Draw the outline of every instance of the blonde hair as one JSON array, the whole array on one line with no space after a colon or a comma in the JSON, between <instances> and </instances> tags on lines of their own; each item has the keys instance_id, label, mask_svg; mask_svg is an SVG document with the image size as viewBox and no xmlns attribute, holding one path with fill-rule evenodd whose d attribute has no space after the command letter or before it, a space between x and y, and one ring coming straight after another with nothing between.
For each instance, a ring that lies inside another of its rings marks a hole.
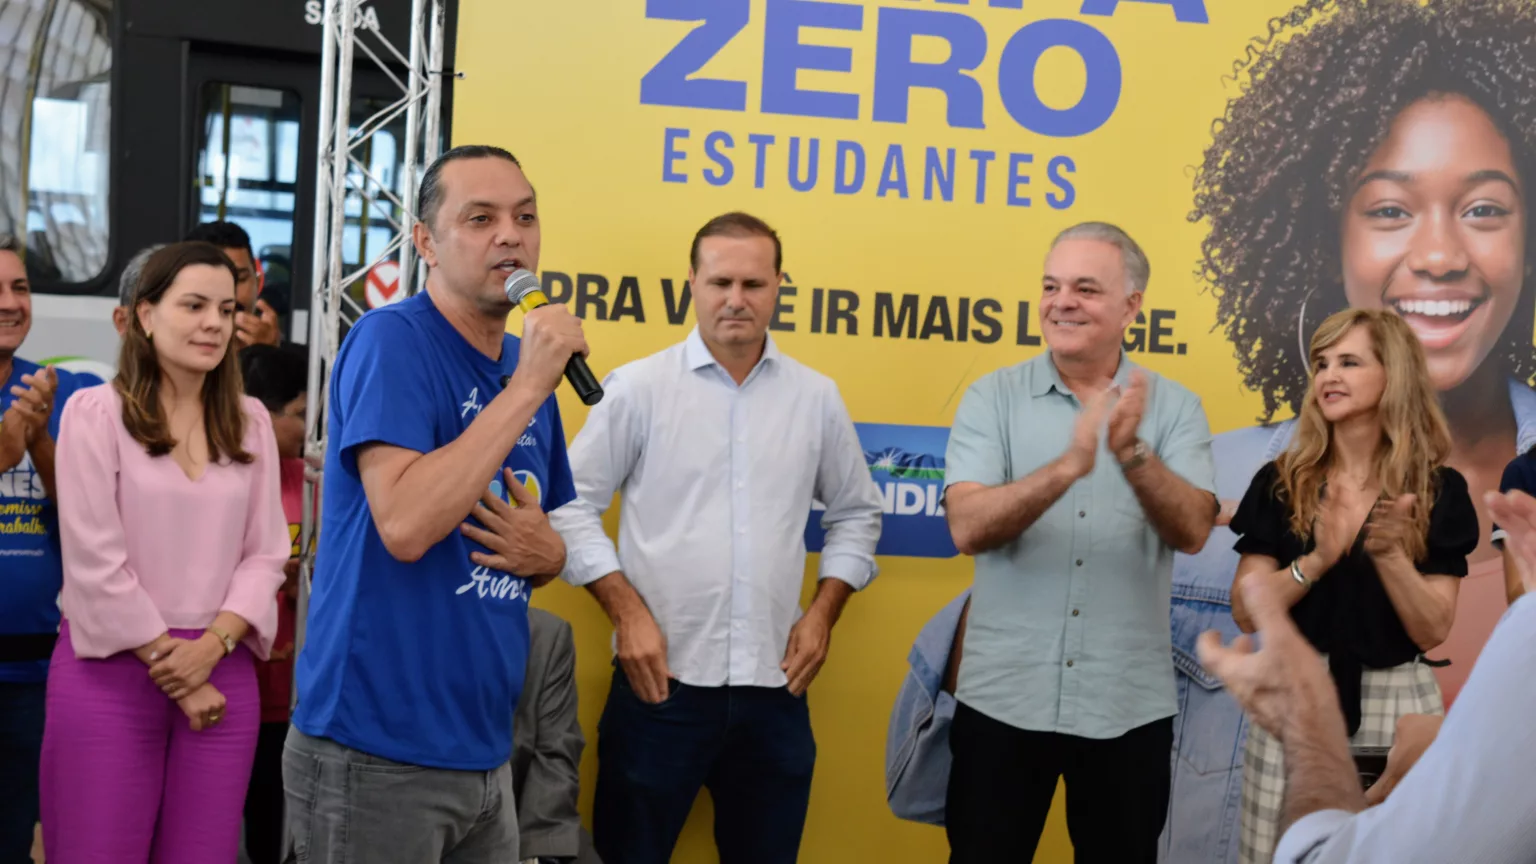
<instances>
[{"instance_id":1,"label":"blonde hair","mask_svg":"<svg viewBox=\"0 0 1536 864\"><path fill-rule=\"evenodd\" d=\"M1415 334L1394 310L1350 308L1331 315L1318 327L1311 341L1309 356L1309 385L1292 442L1276 461L1279 485L1291 509L1291 530L1300 538L1310 537L1319 509L1326 476L1334 458L1331 424L1323 417L1317 401L1316 371L1323 352L1339 342L1356 327L1366 328L1376 357L1386 371L1386 384L1377 410L1382 434L1371 469L1380 483L1382 496L1389 501L1405 494L1417 495L1412 514L1414 530L1407 539L1406 552L1416 561L1425 554L1430 512L1437 492L1436 473L1452 449L1450 433L1427 368L1426 356Z\"/></svg>"}]
</instances>

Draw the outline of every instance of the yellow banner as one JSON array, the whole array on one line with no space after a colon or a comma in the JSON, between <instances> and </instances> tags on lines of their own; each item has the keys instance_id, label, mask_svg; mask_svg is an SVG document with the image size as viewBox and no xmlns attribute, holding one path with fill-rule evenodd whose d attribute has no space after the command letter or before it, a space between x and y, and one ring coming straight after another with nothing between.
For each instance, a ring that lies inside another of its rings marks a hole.
<instances>
[{"instance_id":1,"label":"yellow banner","mask_svg":"<svg viewBox=\"0 0 1536 864\"><path fill-rule=\"evenodd\" d=\"M1522 39L1536 13L1519 2L1347 2L1349 25L1329 28L1337 6L1288 0L866 0L652 0L564 2L464 0L459 31L453 142L498 144L518 155L537 190L544 229L541 274L547 292L585 319L597 374L682 340L692 325L685 285L691 236L708 218L736 209L762 216L782 234L786 277L773 336L785 352L836 379L886 493L887 535L897 518L916 531L943 523L927 489L942 483L942 438L965 387L984 373L1043 351L1036 314L1042 260L1052 235L1077 221L1118 223L1144 246L1153 265L1145 312L1126 342L1133 359L1196 390L1217 433L1289 417L1306 373L1299 345L1326 313L1346 305L1397 304L1429 345L1441 390L1533 372L1524 212L1494 214L1478 189L1407 190L1348 224L1354 183L1394 123L1432 81L1426 56L1442 64L1440 85L1472 89L1517 178L1525 176L1535 129L1513 50L1479 65L1457 41ZM935 541L897 550L885 538L880 579L851 602L810 698L820 753L802 861L940 861L947 853L941 830L895 820L885 805L883 764L887 717L919 626L970 583L971 563ZM556 586L536 599L576 624L582 719L589 738L582 801L590 814L597 722L610 676L609 625L590 599ZM1413 238L1443 236L1464 275L1424 275ZM713 861L708 821L696 812L675 860ZM1059 812L1042 840L1038 861L1070 860ZM1515 455L1515 423L1501 427L1493 463ZM1302 44L1286 60L1280 46L1316 30L1337 50ZM573 435L586 410L562 387L561 404ZM1240 103L1254 68L1269 69L1269 83ZM1464 132L1478 121L1436 116L1430 127Z\"/></svg>"}]
</instances>

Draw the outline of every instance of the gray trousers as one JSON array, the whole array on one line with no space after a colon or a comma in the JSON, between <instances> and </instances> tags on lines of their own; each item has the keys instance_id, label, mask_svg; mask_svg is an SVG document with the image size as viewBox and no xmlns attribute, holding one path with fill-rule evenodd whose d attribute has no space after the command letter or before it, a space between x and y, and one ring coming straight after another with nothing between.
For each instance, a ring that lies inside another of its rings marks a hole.
<instances>
[{"instance_id":1,"label":"gray trousers","mask_svg":"<svg viewBox=\"0 0 1536 864\"><path fill-rule=\"evenodd\" d=\"M284 861L323 864L501 864L518 861L519 842L509 763L488 771L457 771L407 765L351 749L330 740L310 737L291 726L283 754L283 781L286 803Z\"/></svg>"}]
</instances>

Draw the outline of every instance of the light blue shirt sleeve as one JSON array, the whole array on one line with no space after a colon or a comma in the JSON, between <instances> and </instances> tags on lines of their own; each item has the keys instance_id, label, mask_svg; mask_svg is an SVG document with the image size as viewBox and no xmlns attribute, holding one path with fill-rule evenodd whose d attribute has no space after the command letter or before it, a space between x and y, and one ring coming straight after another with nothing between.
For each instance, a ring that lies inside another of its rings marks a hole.
<instances>
[{"instance_id":1,"label":"light blue shirt sleeve","mask_svg":"<svg viewBox=\"0 0 1536 864\"><path fill-rule=\"evenodd\" d=\"M1174 415L1173 428L1163 443L1158 456L1171 471L1197 488L1215 494L1215 471L1212 453L1212 437L1202 403L1198 396L1166 379L1160 379L1158 385L1164 388L1163 398L1178 398L1180 402Z\"/></svg>"},{"instance_id":2,"label":"light blue shirt sleeve","mask_svg":"<svg viewBox=\"0 0 1536 864\"><path fill-rule=\"evenodd\" d=\"M827 506L820 524L827 530L819 565L819 579L836 578L848 583L854 590L862 590L878 573L875 554L881 531L883 498L870 473L854 426L836 387L831 385L823 406L823 438L815 484L815 496Z\"/></svg>"},{"instance_id":3,"label":"light blue shirt sleeve","mask_svg":"<svg viewBox=\"0 0 1536 864\"><path fill-rule=\"evenodd\" d=\"M1280 841L1274 860L1276 864L1407 864L1414 862L1475 862L1479 864L1528 864L1536 859L1536 783L1530 782L1531 766L1536 765L1536 688L1531 685L1531 658L1536 656L1536 597L1525 596L1514 604L1491 636L1436 739L1383 804L1353 815L1337 811L1315 812L1297 821Z\"/></svg>"},{"instance_id":4,"label":"light blue shirt sleeve","mask_svg":"<svg viewBox=\"0 0 1536 864\"><path fill-rule=\"evenodd\" d=\"M1001 485L1009 480L1007 457L1007 423L997 397L997 373L982 377L968 388L956 412L947 445L945 460L945 488L961 482L974 482L989 486Z\"/></svg>"},{"instance_id":5,"label":"light blue shirt sleeve","mask_svg":"<svg viewBox=\"0 0 1536 864\"><path fill-rule=\"evenodd\" d=\"M642 450L642 430L647 426L633 382L613 371L603 382L604 397L591 411L567 452L576 493L574 499L550 513L551 524L561 536L567 548L567 563L562 578L573 586L582 587L621 569L617 550L603 528L603 516L639 461Z\"/></svg>"}]
</instances>

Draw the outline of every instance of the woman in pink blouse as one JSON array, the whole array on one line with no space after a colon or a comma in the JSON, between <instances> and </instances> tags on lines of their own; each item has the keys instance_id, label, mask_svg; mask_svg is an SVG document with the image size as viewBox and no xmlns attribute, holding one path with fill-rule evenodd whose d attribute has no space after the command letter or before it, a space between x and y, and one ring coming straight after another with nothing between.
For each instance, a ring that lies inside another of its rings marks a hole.
<instances>
[{"instance_id":1,"label":"woman in pink blouse","mask_svg":"<svg viewBox=\"0 0 1536 864\"><path fill-rule=\"evenodd\" d=\"M236 268L215 246L186 242L163 248L146 262L121 350L116 381L80 391L65 406L57 448L57 477L64 576L61 632L49 676L41 781L44 845L49 863L233 862L238 854L241 813L261 718L254 659L268 656L277 625L276 593L290 548L280 495L278 458L270 417L260 403L243 397L238 363L232 346Z\"/></svg>"}]
</instances>

